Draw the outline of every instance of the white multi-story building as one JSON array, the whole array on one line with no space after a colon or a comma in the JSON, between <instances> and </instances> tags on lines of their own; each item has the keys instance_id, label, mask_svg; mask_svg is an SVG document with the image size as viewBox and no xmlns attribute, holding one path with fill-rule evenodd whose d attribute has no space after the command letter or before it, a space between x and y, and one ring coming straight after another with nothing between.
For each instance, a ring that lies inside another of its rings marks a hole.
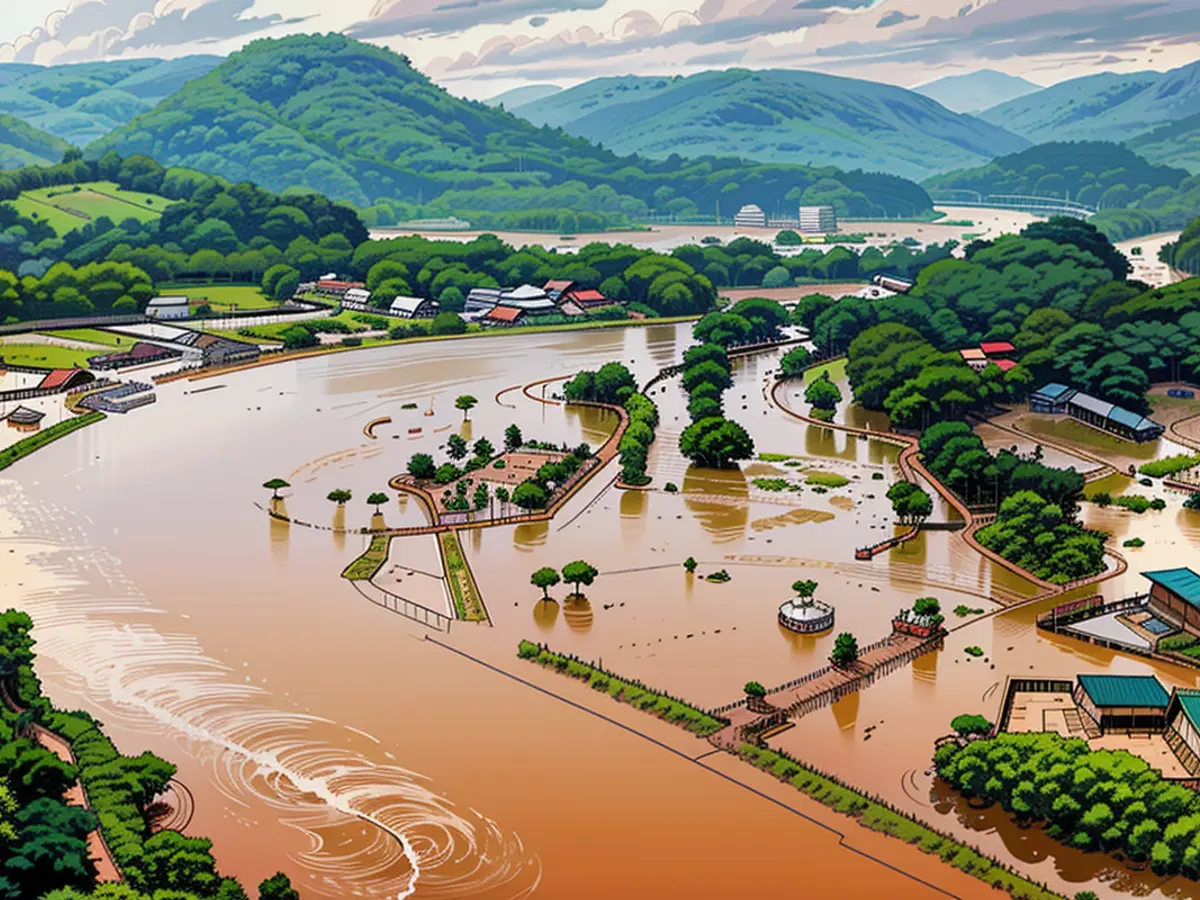
<instances>
[{"instance_id":1,"label":"white multi-story building","mask_svg":"<svg viewBox=\"0 0 1200 900\"><path fill-rule=\"evenodd\" d=\"M750 204L742 207L737 214L734 221L735 227L748 227L765 228L767 224L766 216L762 209L756 205Z\"/></svg>"},{"instance_id":2,"label":"white multi-story building","mask_svg":"<svg viewBox=\"0 0 1200 900\"><path fill-rule=\"evenodd\" d=\"M801 233L831 233L837 231L837 221L835 209L831 206L802 206L799 210L799 224Z\"/></svg>"}]
</instances>

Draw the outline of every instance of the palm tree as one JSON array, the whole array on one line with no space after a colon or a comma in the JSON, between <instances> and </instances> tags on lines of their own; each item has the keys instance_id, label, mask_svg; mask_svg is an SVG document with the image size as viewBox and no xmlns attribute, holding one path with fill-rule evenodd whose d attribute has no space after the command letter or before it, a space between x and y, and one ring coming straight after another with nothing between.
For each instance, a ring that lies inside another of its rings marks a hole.
<instances>
[{"instance_id":1,"label":"palm tree","mask_svg":"<svg viewBox=\"0 0 1200 900\"><path fill-rule=\"evenodd\" d=\"M283 479L279 478L273 478L263 484L263 487L273 491L272 500L280 500L278 490L290 487L289 483Z\"/></svg>"},{"instance_id":2,"label":"palm tree","mask_svg":"<svg viewBox=\"0 0 1200 900\"><path fill-rule=\"evenodd\" d=\"M459 395L455 401L455 407L463 412L465 422L468 417L469 411L476 406L478 402L477 398L471 395Z\"/></svg>"}]
</instances>

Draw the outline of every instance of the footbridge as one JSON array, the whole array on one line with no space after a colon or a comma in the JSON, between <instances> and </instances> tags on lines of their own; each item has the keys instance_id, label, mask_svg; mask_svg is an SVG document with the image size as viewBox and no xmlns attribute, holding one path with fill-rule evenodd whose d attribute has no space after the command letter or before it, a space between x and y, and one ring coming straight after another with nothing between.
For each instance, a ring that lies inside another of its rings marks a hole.
<instances>
[{"instance_id":1,"label":"footbridge","mask_svg":"<svg viewBox=\"0 0 1200 900\"><path fill-rule=\"evenodd\" d=\"M1013 194L983 194L977 191L962 189L932 190L928 192L935 204L970 207L1004 209L1025 212L1042 216L1064 215L1084 219L1090 218L1098 212L1098 208L1060 197Z\"/></svg>"}]
</instances>

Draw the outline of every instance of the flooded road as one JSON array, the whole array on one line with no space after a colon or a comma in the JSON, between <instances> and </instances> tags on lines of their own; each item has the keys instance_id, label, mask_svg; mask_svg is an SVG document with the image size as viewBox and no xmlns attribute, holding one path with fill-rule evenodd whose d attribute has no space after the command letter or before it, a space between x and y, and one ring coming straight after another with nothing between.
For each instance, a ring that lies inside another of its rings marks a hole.
<instances>
[{"instance_id":1,"label":"flooded road","mask_svg":"<svg viewBox=\"0 0 1200 900\"><path fill-rule=\"evenodd\" d=\"M833 634L801 638L780 630L775 613L796 578L813 577L837 611L837 626L868 642L885 635L894 612L922 594L993 611L992 593L1027 594L1029 588L973 554L950 532L930 533L871 563L854 562L853 548L891 532L885 490L895 477L895 448L792 420L770 405L762 389L772 355L739 362L725 408L751 430L760 451L792 458L723 473L691 469L675 447L687 413L677 382L655 388L662 419L650 465L658 485L673 481L680 491L616 492L603 472L550 522L471 531L461 538L493 625L455 624L441 646L422 627L364 601L338 574L364 548L365 538L270 520L262 482L281 476L288 515L317 525L371 523L367 494L385 488L413 452L439 453L450 433L500 444L509 422L537 440L601 443L612 426L603 413L546 405L508 388L620 359L643 381L680 356L691 335L687 324L408 345L269 366L210 381L165 385L158 404L63 439L23 462L0 485L0 578L7 600L35 617L40 672L54 701L94 713L128 754L150 748L177 763L198 807L189 832L213 837L220 865L252 885L283 867L308 897L724 897L795 888L799 862L811 895L937 897L930 880L965 898L993 891L899 843L867 832L731 759L692 760L712 749L686 733L514 658L519 639L538 640L706 706L730 702L748 679L774 685L825 664ZM963 661L957 634L942 653L806 720L784 736L794 753L903 805L901 773L927 767L932 737L1003 674ZM1009 643L1022 664L1049 642L1032 634L1032 610L980 620L962 634L998 656ZM582 557L602 572L584 600L541 602L529 574ZM423 569L431 557L427 538L393 541L392 564ZM423 523L417 504L396 499L382 509L387 525ZM808 471L841 473L848 484L823 493L804 482ZM803 488L782 496L754 485L763 476L796 478ZM1049 646L1066 671L1082 670L1072 649ZM453 403L464 392L480 399L467 422ZM859 724L890 717L876 738L863 743ZM335 487L355 495L342 512L324 498ZM732 575L725 585L701 577L720 568ZM393 420L365 436L364 425L385 415ZM701 563L693 578L680 565L690 555ZM894 869L858 855L859 849L893 862Z\"/></svg>"}]
</instances>

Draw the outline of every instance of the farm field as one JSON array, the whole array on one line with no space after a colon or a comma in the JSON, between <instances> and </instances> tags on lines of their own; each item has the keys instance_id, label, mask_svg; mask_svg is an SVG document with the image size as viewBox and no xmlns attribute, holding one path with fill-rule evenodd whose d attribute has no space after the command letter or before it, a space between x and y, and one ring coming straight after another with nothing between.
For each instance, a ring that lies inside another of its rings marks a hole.
<instances>
[{"instance_id":1,"label":"farm field","mask_svg":"<svg viewBox=\"0 0 1200 900\"><path fill-rule=\"evenodd\" d=\"M23 192L13 203L22 215L46 221L60 236L102 216L108 216L115 224L130 217L142 222L157 219L172 201L156 195L124 190L112 182L89 182L76 185L55 186Z\"/></svg>"},{"instance_id":2,"label":"farm field","mask_svg":"<svg viewBox=\"0 0 1200 900\"><path fill-rule=\"evenodd\" d=\"M166 296L186 296L195 305L206 301L216 313L258 310L272 308L280 305L264 295L258 285L250 284L195 285L181 286L167 284L159 286L159 294Z\"/></svg>"},{"instance_id":3,"label":"farm field","mask_svg":"<svg viewBox=\"0 0 1200 900\"><path fill-rule=\"evenodd\" d=\"M88 358L102 352L95 349L88 350L45 344L25 344L2 342L0 346L0 355L7 364L43 368L60 368L87 367Z\"/></svg>"},{"instance_id":4,"label":"farm field","mask_svg":"<svg viewBox=\"0 0 1200 900\"><path fill-rule=\"evenodd\" d=\"M48 336L73 341L85 342L105 347L112 347L127 346L132 340L127 337L123 338L115 333L93 328L79 328L75 329L49 330L39 333Z\"/></svg>"}]
</instances>

